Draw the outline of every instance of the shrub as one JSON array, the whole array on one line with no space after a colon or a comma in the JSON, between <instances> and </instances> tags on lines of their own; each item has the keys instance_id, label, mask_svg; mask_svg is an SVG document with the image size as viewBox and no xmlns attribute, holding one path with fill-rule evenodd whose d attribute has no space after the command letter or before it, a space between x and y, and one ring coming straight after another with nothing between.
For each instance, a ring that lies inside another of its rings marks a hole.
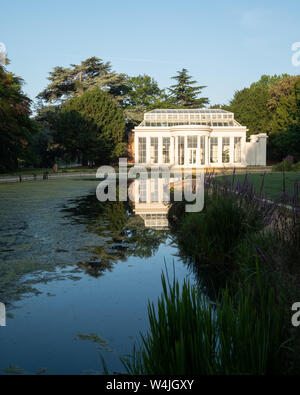
<instances>
[{"instance_id":1,"label":"shrub","mask_svg":"<svg viewBox=\"0 0 300 395\"><path fill-rule=\"evenodd\" d=\"M283 160L283 161L277 164L272 167L272 170L278 172L287 171L292 171L293 169L293 162L292 162L289 160Z\"/></svg>"},{"instance_id":2,"label":"shrub","mask_svg":"<svg viewBox=\"0 0 300 395\"><path fill-rule=\"evenodd\" d=\"M232 263L232 258L234 250L241 240L252 232L262 228L262 222L259 215L256 211L246 210L233 195L224 196L209 198L206 201L206 207L203 212L190 214L184 218L180 227L178 236L181 245L186 253L201 263L208 263L214 265L222 265Z\"/></svg>"},{"instance_id":3,"label":"shrub","mask_svg":"<svg viewBox=\"0 0 300 395\"><path fill-rule=\"evenodd\" d=\"M290 306L300 297L299 287L300 275L299 267L300 255L300 251L292 247L290 240L282 239L280 235L276 232L269 230L259 234L254 234L240 243L236 250L234 260L238 269L236 275L237 280L245 283L251 281L252 276L256 269L256 264L259 260L261 269L269 286L273 288L276 294L284 293L288 301Z\"/></svg>"},{"instance_id":4,"label":"shrub","mask_svg":"<svg viewBox=\"0 0 300 395\"><path fill-rule=\"evenodd\" d=\"M82 95L74 97L69 100L64 104L55 124L55 142L61 145L69 156L73 158L81 154L82 163L85 167L89 162L95 162L96 164L109 163L126 152L124 140L125 120L122 109L113 101L111 96L107 93L98 88L94 88L86 91Z\"/></svg>"},{"instance_id":5,"label":"shrub","mask_svg":"<svg viewBox=\"0 0 300 395\"><path fill-rule=\"evenodd\" d=\"M298 162L294 164L293 169L295 171L300 171L300 162Z\"/></svg>"}]
</instances>

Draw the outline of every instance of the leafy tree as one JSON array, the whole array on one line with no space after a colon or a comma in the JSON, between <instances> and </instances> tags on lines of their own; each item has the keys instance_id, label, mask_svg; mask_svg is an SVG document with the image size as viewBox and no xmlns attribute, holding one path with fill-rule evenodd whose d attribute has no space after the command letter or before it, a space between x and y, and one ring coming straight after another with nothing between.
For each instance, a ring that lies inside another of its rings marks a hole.
<instances>
[{"instance_id":1,"label":"leafy tree","mask_svg":"<svg viewBox=\"0 0 300 395\"><path fill-rule=\"evenodd\" d=\"M109 162L124 154L126 146L123 140L124 136L125 121L122 108L114 103L111 96L98 88L84 92L81 96L75 97L66 102L63 106L56 125L55 142L59 143L69 155L74 158L81 158L85 166L89 160L99 164Z\"/></svg>"},{"instance_id":2,"label":"leafy tree","mask_svg":"<svg viewBox=\"0 0 300 395\"><path fill-rule=\"evenodd\" d=\"M127 77L126 85L128 89L127 94L127 98L126 105L131 106L142 106L146 108L154 104L162 98L163 92L159 87L156 81L148 75L144 74L145 75L141 75L134 77Z\"/></svg>"},{"instance_id":3,"label":"leafy tree","mask_svg":"<svg viewBox=\"0 0 300 395\"><path fill-rule=\"evenodd\" d=\"M279 75L276 74L272 76L266 75L262 75L259 81L255 82L254 82L250 85L250 89L251 88L259 87L269 89L272 85L281 80L284 78L288 77L288 74L285 74Z\"/></svg>"},{"instance_id":4,"label":"leafy tree","mask_svg":"<svg viewBox=\"0 0 300 395\"><path fill-rule=\"evenodd\" d=\"M273 87L272 92L273 96L269 106L275 106L275 113L272 122L273 130L270 135L269 146L269 153L272 158L281 161L288 155L292 155L296 161L300 161L300 76L292 77L288 76L287 80L281 84L277 84Z\"/></svg>"},{"instance_id":5,"label":"leafy tree","mask_svg":"<svg viewBox=\"0 0 300 395\"><path fill-rule=\"evenodd\" d=\"M172 79L176 79L177 83L169 88L170 96L171 101L179 107L188 107L192 108L194 107L201 108L210 102L207 97L199 97L202 91L206 86L194 86L197 82L192 80L192 77L188 75L188 70L184 68L182 70L177 72L177 75L172 77Z\"/></svg>"},{"instance_id":6,"label":"leafy tree","mask_svg":"<svg viewBox=\"0 0 300 395\"><path fill-rule=\"evenodd\" d=\"M222 108L227 107L223 104L215 104L208 107L211 109L224 109Z\"/></svg>"},{"instance_id":7,"label":"leafy tree","mask_svg":"<svg viewBox=\"0 0 300 395\"><path fill-rule=\"evenodd\" d=\"M297 79L294 86L295 92L296 104L298 113L300 116L300 78L297 78Z\"/></svg>"},{"instance_id":8,"label":"leafy tree","mask_svg":"<svg viewBox=\"0 0 300 395\"><path fill-rule=\"evenodd\" d=\"M268 143L268 157L274 160L281 161L289 155L292 155L296 161L300 161L300 127L298 123L293 125L289 126L287 130L283 132L279 133L274 133L270 135Z\"/></svg>"},{"instance_id":9,"label":"leafy tree","mask_svg":"<svg viewBox=\"0 0 300 395\"><path fill-rule=\"evenodd\" d=\"M35 165L39 167L52 167L55 162L57 158L63 158L64 151L54 141L55 129L61 108L60 106L55 106L49 105L47 106L41 106L36 109L36 115L34 119L38 127L39 131L31 140L30 145L32 151L36 157Z\"/></svg>"},{"instance_id":10,"label":"leafy tree","mask_svg":"<svg viewBox=\"0 0 300 395\"><path fill-rule=\"evenodd\" d=\"M83 61L82 61L80 65L72 64L69 68L55 67L48 78L50 82L46 89L39 94L38 98L45 100L46 102L63 101L72 97L81 95L85 91L97 87L102 89L113 95L116 101L121 102L126 89L125 78L125 74L118 74L112 71L112 68L110 62L105 62L101 59L96 57L91 57Z\"/></svg>"},{"instance_id":11,"label":"leafy tree","mask_svg":"<svg viewBox=\"0 0 300 395\"><path fill-rule=\"evenodd\" d=\"M224 106L225 109L234 112L236 120L240 123L247 126L249 130L248 135L259 133L267 133L269 134L277 128L277 121L279 121L279 113L288 109L284 104L277 115L276 114L278 104L281 99L285 101L284 97L287 98L288 89L286 89L286 85L290 86L290 82L287 84L290 78L286 73L281 75L273 75L275 76L262 75L259 81L252 83L249 88L245 88L239 91L236 91L233 98L230 102L229 106Z\"/></svg>"},{"instance_id":12,"label":"leafy tree","mask_svg":"<svg viewBox=\"0 0 300 395\"><path fill-rule=\"evenodd\" d=\"M0 171L9 170L17 168L20 161L21 161L27 156L27 148L30 137L36 130L35 124L30 118L31 113L30 108L31 101L22 91L22 79L16 76L12 73L6 71L4 67L0 66L0 146Z\"/></svg>"},{"instance_id":13,"label":"leafy tree","mask_svg":"<svg viewBox=\"0 0 300 395\"><path fill-rule=\"evenodd\" d=\"M157 82L152 78L148 75L144 74L145 75L134 76L136 77L127 77L126 84L127 87L126 98L124 101L124 110L127 120L127 129L130 130L131 129L143 120L143 115L145 111L153 110L151 109L156 108L161 108L166 106L167 95L164 90L160 89Z\"/></svg>"},{"instance_id":14,"label":"leafy tree","mask_svg":"<svg viewBox=\"0 0 300 395\"><path fill-rule=\"evenodd\" d=\"M270 97L268 88L258 85L254 85L249 88L245 88L235 92L234 96L229 105L224 107L225 109L235 113L235 119L241 124L247 126L248 130L248 135L259 133L268 133L270 130L270 124L272 117L267 105Z\"/></svg>"},{"instance_id":15,"label":"leafy tree","mask_svg":"<svg viewBox=\"0 0 300 395\"><path fill-rule=\"evenodd\" d=\"M268 102L268 108L272 113L272 120L270 128L270 133L276 133L280 132L285 131L290 128L290 126L299 124L299 110L297 106L297 93L298 95L297 87L299 84L300 76L285 76L285 77L273 84L270 88L270 99Z\"/></svg>"},{"instance_id":16,"label":"leafy tree","mask_svg":"<svg viewBox=\"0 0 300 395\"><path fill-rule=\"evenodd\" d=\"M299 129L299 124L300 80L300 76L290 76L286 74L270 76L263 75L260 80L251 84L249 88L245 88L236 92L228 107L223 107L235 113L235 119L242 124L248 126L248 135L259 133L266 133L270 136L268 144L269 159L273 159L280 160L289 154L299 157L300 150L298 133Z\"/></svg>"}]
</instances>

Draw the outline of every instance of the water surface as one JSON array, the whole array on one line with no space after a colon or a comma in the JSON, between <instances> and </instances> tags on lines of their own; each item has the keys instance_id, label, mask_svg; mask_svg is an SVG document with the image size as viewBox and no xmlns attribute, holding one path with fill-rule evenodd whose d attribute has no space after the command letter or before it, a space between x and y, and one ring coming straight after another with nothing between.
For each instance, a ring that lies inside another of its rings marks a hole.
<instances>
[{"instance_id":1,"label":"water surface","mask_svg":"<svg viewBox=\"0 0 300 395\"><path fill-rule=\"evenodd\" d=\"M166 267L172 274L174 263L177 279L181 281L188 275L192 278L186 266L177 256L178 252L167 229L157 230L145 227L142 218L134 214L130 205L118 202L99 203L94 195L98 181L89 179L70 179L0 185L0 301L7 305L7 327L0 327L0 374L19 371L27 373L70 374L92 373L102 370L99 354L103 355L111 372L124 370L118 356L130 353L140 331L144 332L148 329L147 310L148 300L156 301L162 290L160 280L162 270Z\"/></svg>"}]
</instances>

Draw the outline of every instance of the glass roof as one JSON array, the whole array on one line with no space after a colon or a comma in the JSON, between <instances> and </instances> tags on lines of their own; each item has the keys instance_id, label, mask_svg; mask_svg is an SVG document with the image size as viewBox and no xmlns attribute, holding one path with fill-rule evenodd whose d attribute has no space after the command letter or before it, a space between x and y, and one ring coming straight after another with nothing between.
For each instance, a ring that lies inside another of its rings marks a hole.
<instances>
[{"instance_id":1,"label":"glass roof","mask_svg":"<svg viewBox=\"0 0 300 395\"><path fill-rule=\"evenodd\" d=\"M203 108L201 109L155 109L144 114L144 119L139 126L152 127L169 127L185 125L205 125L218 127L227 126L241 126L234 119L234 113L221 109L211 109Z\"/></svg>"}]
</instances>

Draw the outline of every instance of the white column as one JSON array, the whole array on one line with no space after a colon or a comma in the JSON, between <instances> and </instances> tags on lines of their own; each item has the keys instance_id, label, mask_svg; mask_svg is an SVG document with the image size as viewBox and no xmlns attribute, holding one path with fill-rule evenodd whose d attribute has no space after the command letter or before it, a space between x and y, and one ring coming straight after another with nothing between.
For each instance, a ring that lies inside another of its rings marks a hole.
<instances>
[{"instance_id":1,"label":"white column","mask_svg":"<svg viewBox=\"0 0 300 395\"><path fill-rule=\"evenodd\" d=\"M160 137L162 136L158 137L158 161L159 165L163 164L162 146L162 137Z\"/></svg>"},{"instance_id":2,"label":"white column","mask_svg":"<svg viewBox=\"0 0 300 395\"><path fill-rule=\"evenodd\" d=\"M174 137L175 141L175 147L174 160L174 164L177 165L178 165L178 137L176 137L178 136Z\"/></svg>"},{"instance_id":3,"label":"white column","mask_svg":"<svg viewBox=\"0 0 300 395\"><path fill-rule=\"evenodd\" d=\"M196 165L199 166L201 165L200 154L200 136L197 136L197 150L196 161Z\"/></svg>"},{"instance_id":4,"label":"white column","mask_svg":"<svg viewBox=\"0 0 300 395\"><path fill-rule=\"evenodd\" d=\"M209 143L210 141L208 136L205 136L205 165L209 165L210 159L210 145Z\"/></svg>"},{"instance_id":5,"label":"white column","mask_svg":"<svg viewBox=\"0 0 300 395\"><path fill-rule=\"evenodd\" d=\"M221 165L222 165L222 137L218 137L218 164Z\"/></svg>"},{"instance_id":6,"label":"white column","mask_svg":"<svg viewBox=\"0 0 300 395\"><path fill-rule=\"evenodd\" d=\"M174 137L170 137L170 165L173 165L174 163Z\"/></svg>"},{"instance_id":7,"label":"white column","mask_svg":"<svg viewBox=\"0 0 300 395\"><path fill-rule=\"evenodd\" d=\"M148 137L147 135L146 140L146 163L149 164L150 164L151 160L150 149L150 145L151 141L150 140L150 136Z\"/></svg>"},{"instance_id":8,"label":"white column","mask_svg":"<svg viewBox=\"0 0 300 395\"><path fill-rule=\"evenodd\" d=\"M185 140L184 155L184 164L186 167L189 163L188 162L188 156L187 141L187 136L185 136Z\"/></svg>"},{"instance_id":9,"label":"white column","mask_svg":"<svg viewBox=\"0 0 300 395\"><path fill-rule=\"evenodd\" d=\"M246 137L242 137L241 142L241 161L243 165L247 165L246 160Z\"/></svg>"},{"instance_id":10,"label":"white column","mask_svg":"<svg viewBox=\"0 0 300 395\"><path fill-rule=\"evenodd\" d=\"M230 137L230 163L233 164L234 164L234 137Z\"/></svg>"}]
</instances>

